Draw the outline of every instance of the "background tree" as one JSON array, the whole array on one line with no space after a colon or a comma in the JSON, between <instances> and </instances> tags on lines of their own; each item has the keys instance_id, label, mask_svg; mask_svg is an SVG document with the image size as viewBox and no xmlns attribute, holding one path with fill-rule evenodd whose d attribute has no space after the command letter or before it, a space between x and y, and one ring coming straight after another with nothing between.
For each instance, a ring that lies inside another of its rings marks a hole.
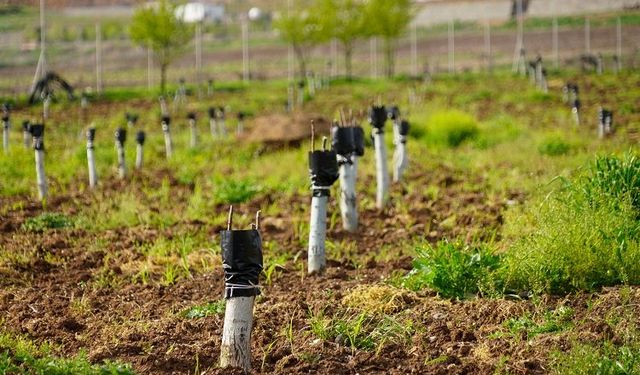
<instances>
[{"instance_id":1,"label":"background tree","mask_svg":"<svg viewBox=\"0 0 640 375\"><path fill-rule=\"evenodd\" d=\"M191 38L190 28L175 16L175 5L167 0L161 0L154 6L142 6L137 8L132 18L129 32L132 40L136 43L152 50L160 66L160 72L161 76L160 85L161 92L165 93L167 69L174 58L180 54L185 46Z\"/></svg>"},{"instance_id":2,"label":"background tree","mask_svg":"<svg viewBox=\"0 0 640 375\"><path fill-rule=\"evenodd\" d=\"M281 38L292 46L294 52L299 65L299 74L303 80L306 76L306 54L305 52L321 41L326 38L323 34L321 28L322 27L317 16L306 10L289 10L275 21L274 26L279 33Z\"/></svg>"},{"instance_id":3,"label":"background tree","mask_svg":"<svg viewBox=\"0 0 640 375\"><path fill-rule=\"evenodd\" d=\"M368 36L367 14L365 4L362 0L318 0L317 9L316 13L319 15L322 35L328 39L334 38L341 43L344 55L346 74L347 78L352 79L352 56L356 41L361 38Z\"/></svg>"},{"instance_id":4,"label":"background tree","mask_svg":"<svg viewBox=\"0 0 640 375\"><path fill-rule=\"evenodd\" d=\"M395 68L395 56L398 38L404 34L411 20L411 0L369 0L366 7L366 16L369 30L371 34L383 38L385 58L385 68L387 77L393 77Z\"/></svg>"}]
</instances>

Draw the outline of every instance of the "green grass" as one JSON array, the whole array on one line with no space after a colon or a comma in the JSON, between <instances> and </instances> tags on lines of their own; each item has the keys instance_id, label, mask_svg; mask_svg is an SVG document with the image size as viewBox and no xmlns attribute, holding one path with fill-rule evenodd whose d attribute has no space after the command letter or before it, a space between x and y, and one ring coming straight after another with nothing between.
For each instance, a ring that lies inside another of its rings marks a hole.
<instances>
[{"instance_id":1,"label":"green grass","mask_svg":"<svg viewBox=\"0 0 640 375\"><path fill-rule=\"evenodd\" d=\"M210 302L202 305L198 305L188 308L179 314L187 319L198 319L207 317L215 315L220 315L224 314L225 308L225 300L218 300L220 301Z\"/></svg>"},{"instance_id":2,"label":"green grass","mask_svg":"<svg viewBox=\"0 0 640 375\"><path fill-rule=\"evenodd\" d=\"M558 134L554 134L548 136L539 143L538 148L538 152L543 155L554 156L564 155L570 152L572 148L571 144L564 140L562 136Z\"/></svg>"},{"instance_id":3,"label":"green grass","mask_svg":"<svg viewBox=\"0 0 640 375\"><path fill-rule=\"evenodd\" d=\"M479 132L479 127L477 122L472 115L456 110L449 110L437 112L430 116L426 129L426 137L429 142L437 145L451 147L458 147L464 142L475 138Z\"/></svg>"},{"instance_id":4,"label":"green grass","mask_svg":"<svg viewBox=\"0 0 640 375\"><path fill-rule=\"evenodd\" d=\"M553 333L560 332L571 327L571 320L574 314L573 309L564 306L560 306L554 310L545 312L542 317L538 321L528 313L523 316L518 318L512 318L504 322L504 326L513 337L520 337L523 333L528 341L538 335L546 333Z\"/></svg>"},{"instance_id":5,"label":"green grass","mask_svg":"<svg viewBox=\"0 0 640 375\"><path fill-rule=\"evenodd\" d=\"M399 282L402 286L415 291L425 288L435 289L442 297L461 299L483 292L489 292L493 289L491 275L500 265L500 259L489 247L484 245L472 247L459 242L441 241L435 245L427 244L419 246L416 250L417 255L413 262L413 269Z\"/></svg>"},{"instance_id":6,"label":"green grass","mask_svg":"<svg viewBox=\"0 0 640 375\"><path fill-rule=\"evenodd\" d=\"M58 229L72 226L73 222L69 218L62 214L53 212L47 212L35 217L27 219L23 224L22 227L23 230L31 232L43 232L49 229Z\"/></svg>"},{"instance_id":7,"label":"green grass","mask_svg":"<svg viewBox=\"0 0 640 375\"><path fill-rule=\"evenodd\" d=\"M94 364L90 363L83 352L71 358L62 358L54 355L51 347L46 344L39 345L25 338L5 333L0 333L0 373L5 374L70 375L80 374L95 375L123 375L134 374L130 366L117 362L106 361L102 364Z\"/></svg>"},{"instance_id":8,"label":"green grass","mask_svg":"<svg viewBox=\"0 0 640 375\"><path fill-rule=\"evenodd\" d=\"M604 375L627 375L640 373L640 346L636 345L626 345L618 346L614 345L609 342L606 342L600 345L577 344L567 353L558 351L554 353L554 364L553 369L556 374Z\"/></svg>"},{"instance_id":9,"label":"green grass","mask_svg":"<svg viewBox=\"0 0 640 375\"><path fill-rule=\"evenodd\" d=\"M515 239L503 258L502 274L506 287L515 290L527 290L539 293L565 293L576 290L593 290L602 286L640 283L640 222L638 218L638 210L632 203L637 194L637 178L634 174L638 166L635 156L628 155L622 158L612 157L601 157L579 176L561 183L556 181L557 190L544 199L530 203L526 212L514 212L505 231Z\"/></svg>"}]
</instances>

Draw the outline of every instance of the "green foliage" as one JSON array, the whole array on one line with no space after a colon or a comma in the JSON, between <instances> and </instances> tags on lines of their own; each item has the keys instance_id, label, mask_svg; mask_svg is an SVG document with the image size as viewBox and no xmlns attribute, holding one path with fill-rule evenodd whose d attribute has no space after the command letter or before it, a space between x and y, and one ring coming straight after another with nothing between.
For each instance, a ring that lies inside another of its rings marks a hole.
<instances>
[{"instance_id":1,"label":"green foliage","mask_svg":"<svg viewBox=\"0 0 640 375\"><path fill-rule=\"evenodd\" d=\"M139 6L133 15L129 31L132 41L141 46L152 49L160 65L161 74L160 89L164 93L166 82L166 69L171 62L184 48L186 44L191 38L190 28L175 16L175 6L168 0L160 0L156 6Z\"/></svg>"},{"instance_id":2,"label":"green foliage","mask_svg":"<svg viewBox=\"0 0 640 375\"><path fill-rule=\"evenodd\" d=\"M76 356L71 358L60 358L53 355L49 346L45 344L39 346L32 342L24 338L16 337L6 333L0 333L0 373L5 374L35 374L68 375L78 374L99 375L123 375L134 374L130 365L115 362L107 361L102 364L91 364L86 357L86 354L82 352Z\"/></svg>"},{"instance_id":3,"label":"green foliage","mask_svg":"<svg viewBox=\"0 0 640 375\"><path fill-rule=\"evenodd\" d=\"M371 34L382 38L384 42L386 73L387 77L392 77L395 72L395 54L397 46L397 39L404 34L411 20L411 0L371 0L367 2L365 13L368 20L368 27Z\"/></svg>"},{"instance_id":4,"label":"green foliage","mask_svg":"<svg viewBox=\"0 0 640 375\"><path fill-rule=\"evenodd\" d=\"M250 180L241 180L225 179L216 184L214 192L214 198L216 202L223 203L242 203L247 201L260 191L260 187L256 186Z\"/></svg>"},{"instance_id":5,"label":"green foliage","mask_svg":"<svg viewBox=\"0 0 640 375\"><path fill-rule=\"evenodd\" d=\"M509 319L504 324L511 334L518 337L524 333L527 339L531 339L539 334L559 332L569 327L574 313L573 309L565 306L561 306L556 309L551 311L547 311L542 318L541 322L536 322L529 313L522 317Z\"/></svg>"},{"instance_id":6,"label":"green foliage","mask_svg":"<svg viewBox=\"0 0 640 375\"><path fill-rule=\"evenodd\" d=\"M542 141L538 146L538 150L540 154L544 155L553 156L565 155L571 150L572 146L562 138L562 136L558 134L554 134L546 137Z\"/></svg>"},{"instance_id":7,"label":"green foliage","mask_svg":"<svg viewBox=\"0 0 640 375\"><path fill-rule=\"evenodd\" d=\"M224 313L225 309L225 300L218 300L220 301L211 302L201 305L197 305L187 309L181 312L181 316L182 316L188 319L196 319L203 318L215 315L220 315Z\"/></svg>"},{"instance_id":8,"label":"green foliage","mask_svg":"<svg viewBox=\"0 0 640 375\"><path fill-rule=\"evenodd\" d=\"M56 229L68 227L72 225L72 221L61 213L50 212L46 212L38 216L27 219L23 224L22 227L23 230L33 232L42 232L48 229Z\"/></svg>"},{"instance_id":9,"label":"green foliage","mask_svg":"<svg viewBox=\"0 0 640 375\"><path fill-rule=\"evenodd\" d=\"M459 242L441 241L435 245L427 244L420 246L416 249L417 255L413 263L413 268L401 282L402 286L415 291L426 288L431 288L437 291L442 297L462 299L478 293L488 292L491 287L492 274L499 266L501 259L485 246L472 247Z\"/></svg>"},{"instance_id":10,"label":"green foliage","mask_svg":"<svg viewBox=\"0 0 640 375\"><path fill-rule=\"evenodd\" d=\"M457 147L467 140L475 138L479 132L479 127L476 120L470 115L456 110L451 110L447 111L442 111L434 113L429 119L427 127L427 139L435 144L451 147Z\"/></svg>"},{"instance_id":11,"label":"green foliage","mask_svg":"<svg viewBox=\"0 0 640 375\"><path fill-rule=\"evenodd\" d=\"M285 42L291 45L298 60L300 79L306 78L306 56L305 52L314 45L328 38L327 34L323 32L322 27L317 14L308 10L292 9L285 12L287 13L274 22L274 27Z\"/></svg>"},{"instance_id":12,"label":"green foliage","mask_svg":"<svg viewBox=\"0 0 640 375\"><path fill-rule=\"evenodd\" d=\"M592 290L599 287L624 283L635 284L640 283L640 222L637 209L633 204L633 198L638 196L638 179L634 174L638 167L636 156L627 155L623 160L613 157L599 158L593 166L571 181L567 181L543 201L531 202L528 214L519 214L512 220L507 220L506 235L516 239L504 257L504 266L501 271L506 287L512 290L527 290L539 293L545 292L562 294L576 290Z\"/></svg>"},{"instance_id":13,"label":"green foliage","mask_svg":"<svg viewBox=\"0 0 640 375\"><path fill-rule=\"evenodd\" d=\"M473 144L479 149L484 150L495 146L499 144L515 140L521 134L521 130L514 119L505 115L500 115L500 116L480 124L480 131Z\"/></svg>"},{"instance_id":14,"label":"green foliage","mask_svg":"<svg viewBox=\"0 0 640 375\"><path fill-rule=\"evenodd\" d=\"M621 375L636 374L640 373L640 346L636 345L630 345L616 346L608 342L603 345L598 347L590 345L580 344L573 347L568 353L556 352L553 359L554 364L553 368L555 373L562 374L607 375Z\"/></svg>"}]
</instances>

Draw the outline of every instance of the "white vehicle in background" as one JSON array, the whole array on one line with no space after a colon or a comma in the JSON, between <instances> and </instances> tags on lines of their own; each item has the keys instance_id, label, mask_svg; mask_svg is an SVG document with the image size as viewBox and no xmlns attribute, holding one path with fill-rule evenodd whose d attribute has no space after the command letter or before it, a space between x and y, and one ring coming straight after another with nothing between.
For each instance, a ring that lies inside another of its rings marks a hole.
<instances>
[{"instance_id":1,"label":"white vehicle in background","mask_svg":"<svg viewBox=\"0 0 640 375\"><path fill-rule=\"evenodd\" d=\"M176 17L187 23L204 22L209 22L214 23L223 21L225 16L225 9L224 5L218 4L213 4L198 2L190 2L183 5L178 6L175 11Z\"/></svg>"}]
</instances>

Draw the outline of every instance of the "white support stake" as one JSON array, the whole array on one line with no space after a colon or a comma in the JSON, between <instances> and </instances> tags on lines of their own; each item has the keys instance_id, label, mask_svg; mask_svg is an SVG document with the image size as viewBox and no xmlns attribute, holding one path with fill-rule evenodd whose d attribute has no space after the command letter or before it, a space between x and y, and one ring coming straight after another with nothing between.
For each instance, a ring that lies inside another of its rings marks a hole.
<instances>
[{"instance_id":1,"label":"white support stake","mask_svg":"<svg viewBox=\"0 0 640 375\"><path fill-rule=\"evenodd\" d=\"M226 300L225 316L220 358L220 368L234 367L241 368L246 372L251 371L251 334L253 322L253 309L255 297L233 297Z\"/></svg>"},{"instance_id":2,"label":"white support stake","mask_svg":"<svg viewBox=\"0 0 640 375\"><path fill-rule=\"evenodd\" d=\"M94 149L94 145L92 135L88 135L87 146L87 160L88 164L89 182L89 186L94 189L97 185L98 179L96 167L95 162Z\"/></svg>"},{"instance_id":3,"label":"white support stake","mask_svg":"<svg viewBox=\"0 0 640 375\"><path fill-rule=\"evenodd\" d=\"M388 199L388 183L389 185L388 169L386 159L386 148L384 138L384 133L382 129L374 128L373 132L375 151L377 185L376 202L376 206L379 210L384 208Z\"/></svg>"},{"instance_id":4,"label":"white support stake","mask_svg":"<svg viewBox=\"0 0 640 375\"><path fill-rule=\"evenodd\" d=\"M356 232L358 225L357 202L355 187L355 181L356 167L353 161L350 163L347 158L340 155L338 157L340 186L340 206L342 218L343 228L350 232ZM350 158L354 160L358 157L354 155Z\"/></svg>"},{"instance_id":5,"label":"white support stake","mask_svg":"<svg viewBox=\"0 0 640 375\"><path fill-rule=\"evenodd\" d=\"M322 273L326 266L325 244L326 234L326 221L328 196L312 197L311 210L311 216L308 253L308 274Z\"/></svg>"},{"instance_id":6,"label":"white support stake","mask_svg":"<svg viewBox=\"0 0 640 375\"><path fill-rule=\"evenodd\" d=\"M393 125L394 133L394 143L395 147L394 151L393 162L394 167L393 174L393 182L399 182L401 179L405 169L406 169L408 162L406 147L406 136L400 135L400 124L395 121Z\"/></svg>"}]
</instances>

